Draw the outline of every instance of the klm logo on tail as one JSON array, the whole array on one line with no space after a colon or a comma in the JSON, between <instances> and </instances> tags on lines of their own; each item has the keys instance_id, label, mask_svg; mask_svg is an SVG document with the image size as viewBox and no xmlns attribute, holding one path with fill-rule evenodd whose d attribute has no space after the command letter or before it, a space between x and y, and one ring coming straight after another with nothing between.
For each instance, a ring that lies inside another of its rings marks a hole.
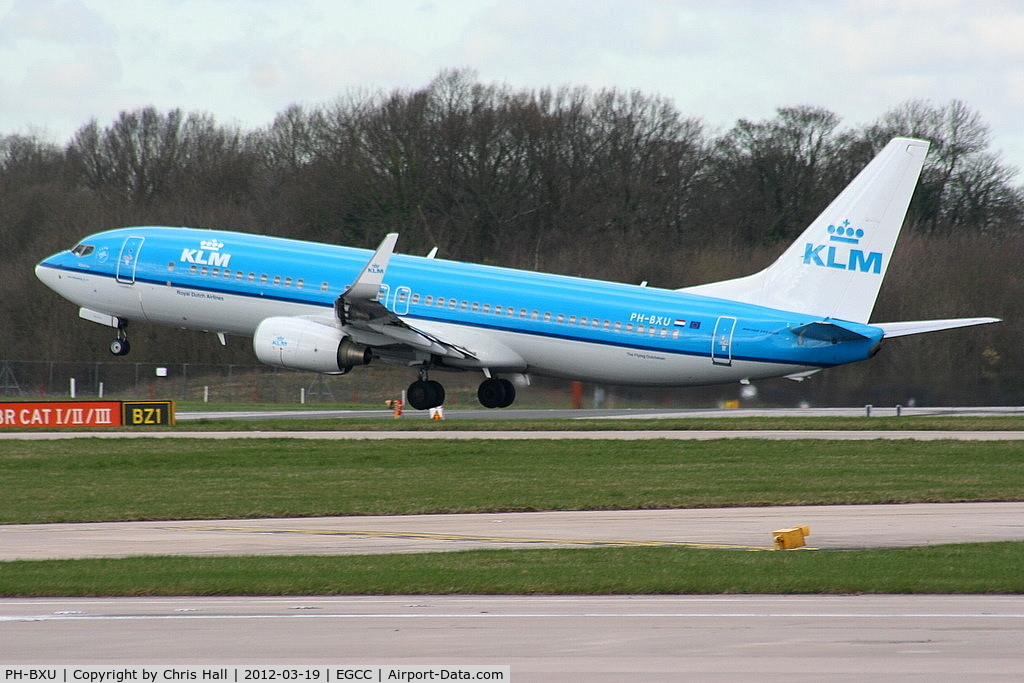
<instances>
[{"instance_id":1,"label":"klm logo on tail","mask_svg":"<svg viewBox=\"0 0 1024 683\"><path fill-rule=\"evenodd\" d=\"M865 233L863 229L851 227L849 221L845 220L840 226L828 225L829 244L806 243L803 258L803 264L866 273L880 274L884 255L880 252L866 252L851 245L858 245Z\"/></svg>"}]
</instances>

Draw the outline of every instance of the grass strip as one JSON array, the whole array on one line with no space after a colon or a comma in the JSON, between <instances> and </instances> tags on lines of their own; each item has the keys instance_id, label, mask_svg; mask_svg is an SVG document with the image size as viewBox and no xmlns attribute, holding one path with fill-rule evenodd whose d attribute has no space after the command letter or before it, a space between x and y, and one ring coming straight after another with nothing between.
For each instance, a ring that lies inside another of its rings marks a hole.
<instances>
[{"instance_id":1,"label":"grass strip","mask_svg":"<svg viewBox=\"0 0 1024 683\"><path fill-rule=\"evenodd\" d=\"M142 439L80 439L73 441L0 441L0 523L238 518L554 510L679 508L736 506L1024 500L1024 450L1019 442L897 441L826 441L722 440L691 442L662 441L501 441L497 440L361 441L348 442L286 439L180 440Z\"/></svg>"},{"instance_id":2,"label":"grass strip","mask_svg":"<svg viewBox=\"0 0 1024 683\"><path fill-rule=\"evenodd\" d=\"M286 557L155 557L46 561L0 562L0 597L230 595L524 594L798 594L905 593L1024 594L1024 543L985 543L868 551L809 551L761 552L660 548L485 550L401 555Z\"/></svg>"},{"instance_id":3,"label":"grass strip","mask_svg":"<svg viewBox=\"0 0 1024 683\"><path fill-rule=\"evenodd\" d=\"M635 431L668 430L682 431L789 430L829 430L940 431L947 430L978 431L1021 431L1024 440L1024 416L971 416L841 417L764 417L710 418L706 417L605 419L541 419L515 420L462 418L457 410L446 412L447 419L439 422L414 413L399 420L364 418L274 418L249 420L225 419L199 419L180 422L175 429L183 431L462 431L470 430L491 431L608 431L612 430Z\"/></svg>"}]
</instances>

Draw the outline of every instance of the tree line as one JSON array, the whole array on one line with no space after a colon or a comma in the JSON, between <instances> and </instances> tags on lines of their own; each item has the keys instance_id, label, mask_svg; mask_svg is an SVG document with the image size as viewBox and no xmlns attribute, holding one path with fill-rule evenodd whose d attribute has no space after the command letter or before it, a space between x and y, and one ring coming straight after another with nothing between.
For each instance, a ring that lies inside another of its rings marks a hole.
<instances>
[{"instance_id":1,"label":"tree line","mask_svg":"<svg viewBox=\"0 0 1024 683\"><path fill-rule=\"evenodd\" d=\"M157 224L220 228L371 248L391 230L401 233L399 251L423 254L436 245L443 257L674 288L750 273L774 259L893 135L925 138L932 144L874 320L997 314L1009 320L997 328L919 338L869 363L815 378L800 389L826 401L881 391L880 401L918 384L935 401L1022 402L1019 258L1024 198L1015 170L991 146L990 131L981 116L962 103L905 102L865 124L847 128L835 113L813 106L785 107L765 121L740 120L726 131L711 130L699 117L683 115L670 100L640 92L572 87L526 90L479 82L470 70L443 71L424 88L386 92L350 92L326 104L290 106L265 127L251 131L219 123L208 113L148 108L123 112L111 123L87 122L62 146L33 135L0 136L0 243L5 251L0 358L106 360L107 332L78 320L73 307L47 291L31 275L35 262L95 231L126 225ZM174 362L252 362L248 346L237 342L225 350L201 335L136 326L133 358Z\"/></svg>"}]
</instances>

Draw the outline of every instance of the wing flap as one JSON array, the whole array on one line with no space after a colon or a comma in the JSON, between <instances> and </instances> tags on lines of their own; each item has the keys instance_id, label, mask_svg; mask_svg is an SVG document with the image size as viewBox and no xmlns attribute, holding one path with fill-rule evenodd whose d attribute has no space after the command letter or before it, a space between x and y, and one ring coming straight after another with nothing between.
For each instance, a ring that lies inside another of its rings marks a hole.
<instances>
[{"instance_id":1,"label":"wing flap","mask_svg":"<svg viewBox=\"0 0 1024 683\"><path fill-rule=\"evenodd\" d=\"M379 300L380 292L398 237L398 233L388 233L355 280L336 301L335 310L338 320L355 341L370 346L405 345L427 353L461 360L472 356L467 350L446 342L411 326L391 311Z\"/></svg>"}]
</instances>

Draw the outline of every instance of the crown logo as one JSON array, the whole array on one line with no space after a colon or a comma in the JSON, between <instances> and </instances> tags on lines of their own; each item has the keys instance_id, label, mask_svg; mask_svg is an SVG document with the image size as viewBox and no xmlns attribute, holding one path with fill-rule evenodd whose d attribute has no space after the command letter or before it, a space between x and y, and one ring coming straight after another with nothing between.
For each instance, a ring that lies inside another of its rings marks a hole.
<instances>
[{"instance_id":1,"label":"crown logo","mask_svg":"<svg viewBox=\"0 0 1024 683\"><path fill-rule=\"evenodd\" d=\"M830 241L851 244L859 244L860 239L863 238L865 233L863 229L856 229L850 226L850 220L844 220L839 226L833 225L829 225L827 229Z\"/></svg>"},{"instance_id":2,"label":"crown logo","mask_svg":"<svg viewBox=\"0 0 1024 683\"><path fill-rule=\"evenodd\" d=\"M215 239L210 240L205 240L201 241L201 249L211 251L217 251L223 247L225 244Z\"/></svg>"}]
</instances>

